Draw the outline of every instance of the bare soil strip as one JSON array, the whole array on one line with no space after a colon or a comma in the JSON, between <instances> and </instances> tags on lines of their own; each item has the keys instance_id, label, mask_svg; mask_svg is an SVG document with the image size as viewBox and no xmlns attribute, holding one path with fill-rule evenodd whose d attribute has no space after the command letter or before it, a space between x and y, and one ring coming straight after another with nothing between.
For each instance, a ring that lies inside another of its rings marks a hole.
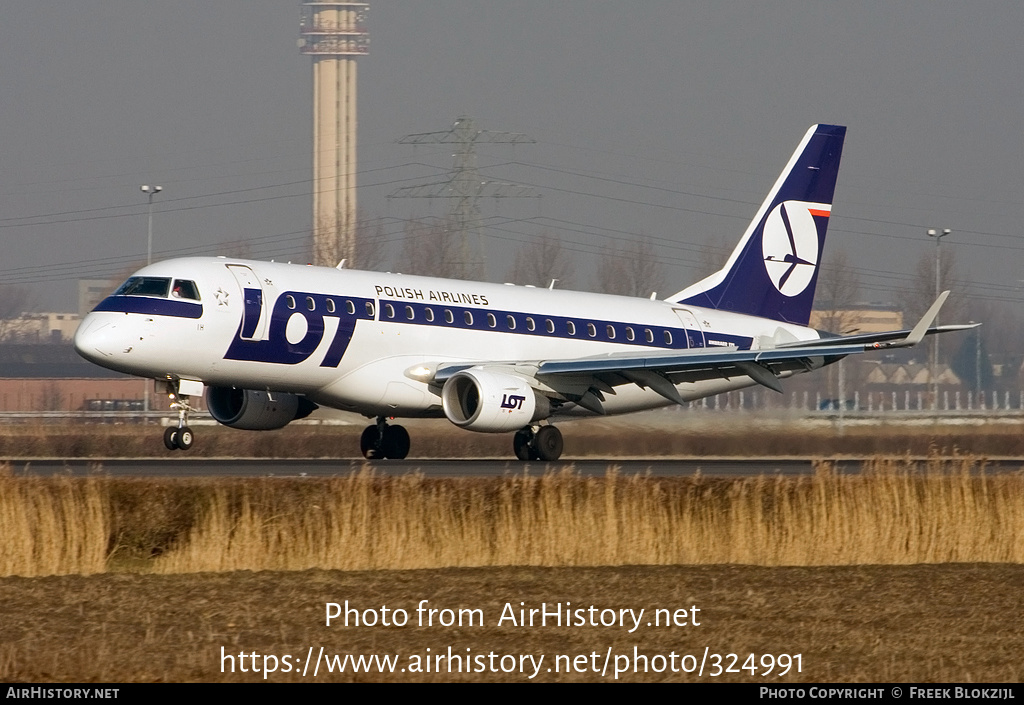
<instances>
[{"instance_id":1,"label":"bare soil strip","mask_svg":"<svg viewBox=\"0 0 1024 705\"><path fill-rule=\"evenodd\" d=\"M946 565L822 567L689 566L580 568L520 567L358 572L324 571L159 575L132 574L0 579L0 681L263 681L264 656L291 657L292 671L267 674L270 682L361 681L484 681L527 682L533 667L501 673L502 655L545 657L533 681L612 681L616 655L629 657L620 681L889 682L1020 682L1024 675L1024 633L1019 622L1024 606L1024 565L950 564ZM507 602L514 610L569 603L572 608L645 609L642 625L630 634L628 626L513 626L509 620L497 625ZM750 654L801 654L802 670L780 678L741 671L714 676L710 657L703 676L671 671L670 656L701 655L723 654L722 671L730 665L727 654L738 654L737 669ZM398 654L396 673L325 673L301 675L301 660L322 648L328 655ZM325 603L346 601L360 610L405 609L410 617L407 627L325 625ZM439 672L410 673L411 656L447 656L450 646L454 655L495 655L498 673L449 671L446 657ZM433 626L415 626L421 599L429 609L480 609L484 625L439 627L440 611ZM646 627L652 609L693 609L700 626ZM610 649L613 654L604 677L599 672ZM239 652L250 654L244 674ZM255 653L260 673L251 672Z\"/></svg>"}]
</instances>

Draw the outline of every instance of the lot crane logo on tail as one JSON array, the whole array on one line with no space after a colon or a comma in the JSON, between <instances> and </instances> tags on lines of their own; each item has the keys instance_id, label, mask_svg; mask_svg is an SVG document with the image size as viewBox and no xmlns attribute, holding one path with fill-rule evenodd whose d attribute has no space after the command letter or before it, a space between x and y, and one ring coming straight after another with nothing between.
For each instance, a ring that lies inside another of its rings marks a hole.
<instances>
[{"instance_id":1,"label":"lot crane logo on tail","mask_svg":"<svg viewBox=\"0 0 1024 705\"><path fill-rule=\"evenodd\" d=\"M826 204L813 204L795 201L786 201L776 206L765 220L762 238L762 248L766 270L771 281L779 292L788 297L798 296L811 284L819 261L821 239L813 216L828 217L831 207Z\"/></svg>"}]
</instances>

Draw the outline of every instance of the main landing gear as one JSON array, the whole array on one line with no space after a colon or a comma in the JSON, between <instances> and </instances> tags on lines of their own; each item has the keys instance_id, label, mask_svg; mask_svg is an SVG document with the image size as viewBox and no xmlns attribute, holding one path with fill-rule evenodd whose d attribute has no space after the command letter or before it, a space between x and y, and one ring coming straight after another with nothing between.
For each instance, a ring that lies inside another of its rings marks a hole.
<instances>
[{"instance_id":1,"label":"main landing gear","mask_svg":"<svg viewBox=\"0 0 1024 705\"><path fill-rule=\"evenodd\" d=\"M563 450L563 441L561 433L555 426L546 425L538 427L526 426L516 432L513 441L513 446L516 457L521 460L526 461L532 460L551 461L558 460Z\"/></svg>"},{"instance_id":2,"label":"main landing gear","mask_svg":"<svg viewBox=\"0 0 1024 705\"><path fill-rule=\"evenodd\" d=\"M400 460L406 458L410 449L410 438L406 429L399 425L388 425L386 417L380 416L376 423L365 427L360 439L360 447L365 459L391 459ZM563 438L559 430L553 425L536 426L525 426L515 433L513 444L514 451L517 458L524 461L557 461L563 452Z\"/></svg>"},{"instance_id":3,"label":"main landing gear","mask_svg":"<svg viewBox=\"0 0 1024 705\"><path fill-rule=\"evenodd\" d=\"M410 447L410 438L406 429L399 425L387 425L386 417L380 416L374 425L367 426L361 436L360 443L361 451L366 459L393 459L400 460L407 457Z\"/></svg>"},{"instance_id":4,"label":"main landing gear","mask_svg":"<svg viewBox=\"0 0 1024 705\"><path fill-rule=\"evenodd\" d=\"M172 401L171 408L178 411L178 422L177 427L166 427L163 439L165 447L169 450L187 450L192 447L194 440L194 433L188 425L188 413L193 410L189 403L189 396L175 392L171 395Z\"/></svg>"}]
</instances>

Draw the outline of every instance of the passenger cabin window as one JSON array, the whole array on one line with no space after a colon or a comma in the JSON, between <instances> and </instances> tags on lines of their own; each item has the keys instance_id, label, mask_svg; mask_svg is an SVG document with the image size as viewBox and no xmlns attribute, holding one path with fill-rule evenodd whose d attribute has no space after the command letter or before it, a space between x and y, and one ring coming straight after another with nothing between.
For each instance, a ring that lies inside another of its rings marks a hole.
<instances>
[{"instance_id":1,"label":"passenger cabin window","mask_svg":"<svg viewBox=\"0 0 1024 705\"><path fill-rule=\"evenodd\" d=\"M464 319L466 326L473 326L473 314L468 310L464 312Z\"/></svg>"},{"instance_id":2,"label":"passenger cabin window","mask_svg":"<svg viewBox=\"0 0 1024 705\"><path fill-rule=\"evenodd\" d=\"M407 305L405 308L406 318L409 320L414 320L415 314L413 307Z\"/></svg>"},{"instance_id":3,"label":"passenger cabin window","mask_svg":"<svg viewBox=\"0 0 1024 705\"><path fill-rule=\"evenodd\" d=\"M507 326L509 330L516 330L516 320L514 316L510 314L507 317Z\"/></svg>"},{"instance_id":4,"label":"passenger cabin window","mask_svg":"<svg viewBox=\"0 0 1024 705\"><path fill-rule=\"evenodd\" d=\"M576 336L576 327L574 321L567 321L567 331L570 336Z\"/></svg>"},{"instance_id":5,"label":"passenger cabin window","mask_svg":"<svg viewBox=\"0 0 1024 705\"><path fill-rule=\"evenodd\" d=\"M367 301L365 305L366 314L372 319L375 315L375 308L373 302Z\"/></svg>"},{"instance_id":6,"label":"passenger cabin window","mask_svg":"<svg viewBox=\"0 0 1024 705\"><path fill-rule=\"evenodd\" d=\"M497 324L496 318L493 313L487 313L487 323L490 328L495 328Z\"/></svg>"},{"instance_id":7,"label":"passenger cabin window","mask_svg":"<svg viewBox=\"0 0 1024 705\"><path fill-rule=\"evenodd\" d=\"M528 316L526 319L526 326L527 330L531 332L535 330L535 322L533 318Z\"/></svg>"},{"instance_id":8,"label":"passenger cabin window","mask_svg":"<svg viewBox=\"0 0 1024 705\"><path fill-rule=\"evenodd\" d=\"M444 315L445 321L450 324L454 322L454 316L451 310L445 308Z\"/></svg>"},{"instance_id":9,"label":"passenger cabin window","mask_svg":"<svg viewBox=\"0 0 1024 705\"><path fill-rule=\"evenodd\" d=\"M430 322L434 322L434 313L431 307L427 307L424 311L426 321Z\"/></svg>"},{"instance_id":10,"label":"passenger cabin window","mask_svg":"<svg viewBox=\"0 0 1024 705\"><path fill-rule=\"evenodd\" d=\"M610 324L606 326L606 332L608 340L614 340L616 336L616 332L614 326Z\"/></svg>"},{"instance_id":11,"label":"passenger cabin window","mask_svg":"<svg viewBox=\"0 0 1024 705\"><path fill-rule=\"evenodd\" d=\"M394 307L390 304L385 304L384 308L385 314L389 319L393 319L395 316L395 312Z\"/></svg>"},{"instance_id":12,"label":"passenger cabin window","mask_svg":"<svg viewBox=\"0 0 1024 705\"><path fill-rule=\"evenodd\" d=\"M555 326L554 322L550 319L546 319L545 324L547 332L551 334L555 332Z\"/></svg>"},{"instance_id":13,"label":"passenger cabin window","mask_svg":"<svg viewBox=\"0 0 1024 705\"><path fill-rule=\"evenodd\" d=\"M185 280L175 279L171 294L173 298L185 299L199 301L200 297L196 284L190 280Z\"/></svg>"},{"instance_id":14,"label":"passenger cabin window","mask_svg":"<svg viewBox=\"0 0 1024 705\"><path fill-rule=\"evenodd\" d=\"M142 296L166 298L168 295L168 290L170 286L170 279L158 277L131 277L113 293L117 296Z\"/></svg>"},{"instance_id":15,"label":"passenger cabin window","mask_svg":"<svg viewBox=\"0 0 1024 705\"><path fill-rule=\"evenodd\" d=\"M597 333L596 326L592 323L587 323L587 330L588 334L591 338L596 337Z\"/></svg>"},{"instance_id":16,"label":"passenger cabin window","mask_svg":"<svg viewBox=\"0 0 1024 705\"><path fill-rule=\"evenodd\" d=\"M346 300L345 304L346 308L346 312L350 315L355 315L355 307L354 303L350 300Z\"/></svg>"}]
</instances>

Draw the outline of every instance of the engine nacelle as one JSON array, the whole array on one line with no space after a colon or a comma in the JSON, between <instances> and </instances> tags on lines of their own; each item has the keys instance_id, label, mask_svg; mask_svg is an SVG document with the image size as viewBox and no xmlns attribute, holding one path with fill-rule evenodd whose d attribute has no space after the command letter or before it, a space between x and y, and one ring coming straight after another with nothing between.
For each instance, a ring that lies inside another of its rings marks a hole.
<instances>
[{"instance_id":1,"label":"engine nacelle","mask_svg":"<svg viewBox=\"0 0 1024 705\"><path fill-rule=\"evenodd\" d=\"M538 393L519 376L478 368L472 368L458 372L445 382L442 392L442 402L445 415L455 425L472 431L497 433L517 430L539 419L547 418L550 414L550 403L546 397Z\"/></svg>"},{"instance_id":2,"label":"engine nacelle","mask_svg":"<svg viewBox=\"0 0 1024 705\"><path fill-rule=\"evenodd\" d=\"M222 424L233 428L247 430L271 430L281 428L294 420L306 417L318 407L307 399L293 394L242 389L227 387L209 387L207 394L207 406L213 418Z\"/></svg>"}]
</instances>

